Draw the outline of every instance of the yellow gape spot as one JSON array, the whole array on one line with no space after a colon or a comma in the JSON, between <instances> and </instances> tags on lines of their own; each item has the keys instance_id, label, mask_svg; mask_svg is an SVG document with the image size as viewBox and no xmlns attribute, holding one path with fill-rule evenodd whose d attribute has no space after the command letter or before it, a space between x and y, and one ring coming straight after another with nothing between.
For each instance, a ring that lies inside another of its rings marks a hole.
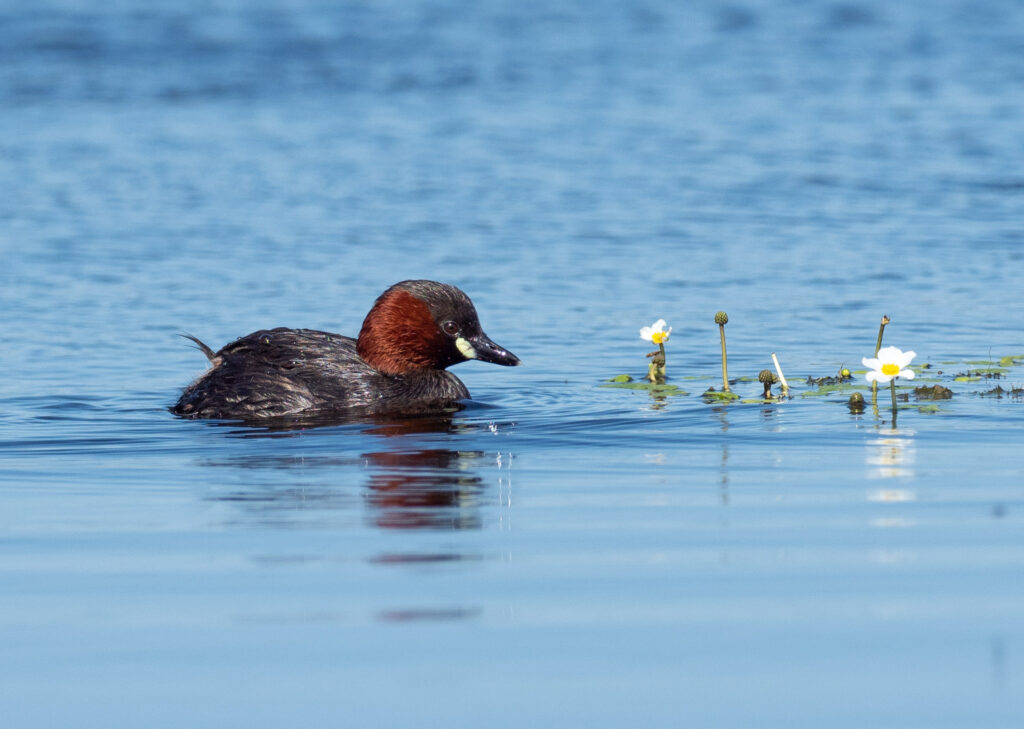
<instances>
[{"instance_id":1,"label":"yellow gape spot","mask_svg":"<svg viewBox=\"0 0 1024 729\"><path fill-rule=\"evenodd\" d=\"M468 359L473 359L477 358L477 354L471 343L464 338L458 337L455 342L458 349L462 354L462 355Z\"/></svg>"},{"instance_id":2,"label":"yellow gape spot","mask_svg":"<svg viewBox=\"0 0 1024 729\"><path fill-rule=\"evenodd\" d=\"M889 376L895 376L899 374L900 369L898 365L892 364L887 363L882 365L881 370L882 374Z\"/></svg>"}]
</instances>

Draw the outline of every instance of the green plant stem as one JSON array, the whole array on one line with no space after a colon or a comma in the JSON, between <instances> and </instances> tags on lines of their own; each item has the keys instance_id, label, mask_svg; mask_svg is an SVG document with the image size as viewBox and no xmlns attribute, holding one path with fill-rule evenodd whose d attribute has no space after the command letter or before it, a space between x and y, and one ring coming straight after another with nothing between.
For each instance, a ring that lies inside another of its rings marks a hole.
<instances>
[{"instance_id":1,"label":"green plant stem","mask_svg":"<svg viewBox=\"0 0 1024 729\"><path fill-rule=\"evenodd\" d=\"M895 384L895 378L890 381L892 405L892 417L893 427L895 427L897 415L897 404Z\"/></svg>"},{"instance_id":2,"label":"green plant stem","mask_svg":"<svg viewBox=\"0 0 1024 729\"><path fill-rule=\"evenodd\" d=\"M874 353L874 357L877 358L882 343L884 328L890 321L887 315L882 316ZM873 398L877 393L877 382L872 382L872 388Z\"/></svg>"},{"instance_id":3,"label":"green plant stem","mask_svg":"<svg viewBox=\"0 0 1024 729\"><path fill-rule=\"evenodd\" d=\"M727 362L726 343L724 331L724 325L720 325L720 332L722 356L723 391L729 392L730 390L727 373Z\"/></svg>"}]
</instances>

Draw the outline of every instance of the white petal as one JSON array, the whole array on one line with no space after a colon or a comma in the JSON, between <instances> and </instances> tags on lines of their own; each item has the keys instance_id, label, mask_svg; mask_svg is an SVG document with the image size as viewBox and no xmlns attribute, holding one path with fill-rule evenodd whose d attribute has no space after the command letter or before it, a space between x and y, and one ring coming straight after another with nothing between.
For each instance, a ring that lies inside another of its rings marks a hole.
<instances>
[{"instance_id":1,"label":"white petal","mask_svg":"<svg viewBox=\"0 0 1024 729\"><path fill-rule=\"evenodd\" d=\"M902 351L895 347L889 346L880 349L877 354L877 358L884 362L888 362L890 363L895 362L903 355Z\"/></svg>"},{"instance_id":2,"label":"white petal","mask_svg":"<svg viewBox=\"0 0 1024 729\"><path fill-rule=\"evenodd\" d=\"M880 370L882 365L881 361L876 358L862 358L862 364L866 367L872 370Z\"/></svg>"},{"instance_id":3,"label":"white petal","mask_svg":"<svg viewBox=\"0 0 1024 729\"><path fill-rule=\"evenodd\" d=\"M902 369L898 374L899 378L911 380L914 379L915 375L914 371L909 369Z\"/></svg>"},{"instance_id":4,"label":"white petal","mask_svg":"<svg viewBox=\"0 0 1024 729\"><path fill-rule=\"evenodd\" d=\"M663 319L658 319L652 326L652 328L658 331L663 330L666 325L666 321Z\"/></svg>"},{"instance_id":5,"label":"white petal","mask_svg":"<svg viewBox=\"0 0 1024 729\"><path fill-rule=\"evenodd\" d=\"M888 383L893 379L892 376L886 375L878 371L873 370L865 374L865 376L868 382Z\"/></svg>"},{"instance_id":6,"label":"white petal","mask_svg":"<svg viewBox=\"0 0 1024 729\"><path fill-rule=\"evenodd\" d=\"M652 337L654 330L650 327L643 327L640 331L640 338L649 341L653 341Z\"/></svg>"},{"instance_id":7,"label":"white petal","mask_svg":"<svg viewBox=\"0 0 1024 729\"><path fill-rule=\"evenodd\" d=\"M894 360L894 363L898 365L901 369L907 367L910 363L916 356L916 353L912 351L908 351L902 353L901 357Z\"/></svg>"}]
</instances>

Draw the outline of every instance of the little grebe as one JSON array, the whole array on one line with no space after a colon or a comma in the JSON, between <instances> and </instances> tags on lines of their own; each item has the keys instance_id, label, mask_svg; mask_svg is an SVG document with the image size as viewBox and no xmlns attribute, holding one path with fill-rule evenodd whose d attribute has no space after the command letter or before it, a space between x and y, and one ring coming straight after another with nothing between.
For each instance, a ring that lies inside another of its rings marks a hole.
<instances>
[{"instance_id":1,"label":"little grebe","mask_svg":"<svg viewBox=\"0 0 1024 729\"><path fill-rule=\"evenodd\" d=\"M427 280L411 280L394 284L377 299L364 321L358 339L314 330L280 328L258 331L234 341L216 352L195 338L187 335L209 358L213 366L185 390L170 412L189 418L244 419L284 416L328 415L334 413L373 414L416 414L455 408L470 395L463 383L444 368L471 359L511 366L521 364L515 355L494 343L482 330L473 303L458 287Z\"/></svg>"}]
</instances>

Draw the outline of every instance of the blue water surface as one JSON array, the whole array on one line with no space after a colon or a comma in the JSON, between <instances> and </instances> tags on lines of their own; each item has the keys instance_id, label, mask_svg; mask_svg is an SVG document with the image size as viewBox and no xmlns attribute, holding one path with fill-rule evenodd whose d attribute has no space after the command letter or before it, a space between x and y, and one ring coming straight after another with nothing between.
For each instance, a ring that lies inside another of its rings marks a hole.
<instances>
[{"instance_id":1,"label":"blue water surface","mask_svg":"<svg viewBox=\"0 0 1024 729\"><path fill-rule=\"evenodd\" d=\"M1024 718L1024 400L1024 299L1024 6L1008 2L669 2L413 2L48 0L0 4L0 518L0 711L5 727L153 727L1017 727ZM407 277L450 281L472 296L488 335L523 358L524 367L457 366L475 401L456 415L285 430L176 419L165 410L207 363L176 334L188 331L216 348L259 327L302 326L355 334L375 296ZM860 415L807 382L872 355L881 315L891 316L884 343L916 351L919 381L955 392L937 405L908 396L894 424L887 390ZM669 380L690 394L667 397L599 386L612 375L647 371L639 328L663 316L674 329L667 347ZM721 384L717 310L728 311L729 372L744 403L709 405L699 395ZM777 352L794 397L765 404L756 377Z\"/></svg>"}]
</instances>

